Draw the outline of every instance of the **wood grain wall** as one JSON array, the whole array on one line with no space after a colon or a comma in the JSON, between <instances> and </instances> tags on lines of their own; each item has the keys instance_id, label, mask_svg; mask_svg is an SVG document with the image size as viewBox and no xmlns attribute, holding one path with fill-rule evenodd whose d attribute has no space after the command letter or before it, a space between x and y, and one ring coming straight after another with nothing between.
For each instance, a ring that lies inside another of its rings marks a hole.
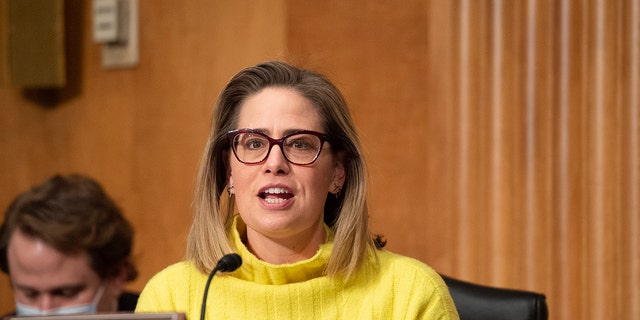
<instances>
[{"instance_id":1,"label":"wood grain wall","mask_svg":"<svg viewBox=\"0 0 640 320\"><path fill-rule=\"evenodd\" d=\"M640 319L640 101L640 2L633 0L604 1L408 0L401 3L362 1L196 1L140 0L141 63L135 70L101 70L98 46L91 41L89 7L81 0L66 0L73 27L70 54L76 80L75 91L31 92L10 86L3 68L0 102L0 206L4 209L17 193L57 172L81 172L97 177L120 204L137 229L136 256L142 275L130 288L140 290L151 275L183 256L196 166L207 134L212 105L223 84L240 68L267 59L283 59L324 72L341 87L350 104L370 162L372 223L375 231L386 235L390 250L421 259L443 273L479 283L540 291L547 295L552 319ZM6 277L0 277L0 312L13 308Z\"/></svg>"}]
</instances>

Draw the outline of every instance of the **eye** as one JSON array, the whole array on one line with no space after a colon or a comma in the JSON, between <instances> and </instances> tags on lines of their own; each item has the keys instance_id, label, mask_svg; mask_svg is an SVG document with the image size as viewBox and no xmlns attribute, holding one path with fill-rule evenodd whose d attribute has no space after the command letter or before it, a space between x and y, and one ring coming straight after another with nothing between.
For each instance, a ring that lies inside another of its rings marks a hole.
<instances>
[{"instance_id":1,"label":"eye","mask_svg":"<svg viewBox=\"0 0 640 320\"><path fill-rule=\"evenodd\" d=\"M312 150L314 151L318 148L317 137L309 135L297 135L286 140L286 146L289 148L294 149L298 151Z\"/></svg>"},{"instance_id":2,"label":"eye","mask_svg":"<svg viewBox=\"0 0 640 320\"><path fill-rule=\"evenodd\" d=\"M244 144L245 148L252 150L254 150L264 148L265 144L265 139L264 139L260 137L247 137L245 140Z\"/></svg>"},{"instance_id":3,"label":"eye","mask_svg":"<svg viewBox=\"0 0 640 320\"><path fill-rule=\"evenodd\" d=\"M73 287L71 288L62 288L55 290L51 292L52 295L64 298L74 298L85 288L77 287Z\"/></svg>"},{"instance_id":4,"label":"eye","mask_svg":"<svg viewBox=\"0 0 640 320\"><path fill-rule=\"evenodd\" d=\"M302 141L298 140L293 143L293 147L297 149L309 149L309 144L304 141Z\"/></svg>"},{"instance_id":5,"label":"eye","mask_svg":"<svg viewBox=\"0 0 640 320\"><path fill-rule=\"evenodd\" d=\"M29 299L35 299L39 296L39 292L35 290L29 289L22 289L21 291L24 297L28 298Z\"/></svg>"}]
</instances>

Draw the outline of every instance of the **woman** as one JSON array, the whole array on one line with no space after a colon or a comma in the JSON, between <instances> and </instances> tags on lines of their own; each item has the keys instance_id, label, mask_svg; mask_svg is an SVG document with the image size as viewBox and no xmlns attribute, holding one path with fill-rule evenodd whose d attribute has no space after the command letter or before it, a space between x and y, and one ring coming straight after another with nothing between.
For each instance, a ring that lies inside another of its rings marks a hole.
<instances>
[{"instance_id":1,"label":"woman","mask_svg":"<svg viewBox=\"0 0 640 320\"><path fill-rule=\"evenodd\" d=\"M136 312L185 312L188 319L199 319L208 274L223 255L236 251L244 262L238 270L217 276L211 283L206 304L206 318L214 319L459 319L444 282L434 270L418 261L383 250L384 241L369 232L366 193L366 169L358 137L342 95L325 77L312 71L299 69L282 62L267 62L241 71L230 80L217 101L211 132L201 164L195 202L195 214L188 240L187 260L173 265L153 277L142 292ZM222 196L226 188L228 195Z\"/></svg>"}]
</instances>

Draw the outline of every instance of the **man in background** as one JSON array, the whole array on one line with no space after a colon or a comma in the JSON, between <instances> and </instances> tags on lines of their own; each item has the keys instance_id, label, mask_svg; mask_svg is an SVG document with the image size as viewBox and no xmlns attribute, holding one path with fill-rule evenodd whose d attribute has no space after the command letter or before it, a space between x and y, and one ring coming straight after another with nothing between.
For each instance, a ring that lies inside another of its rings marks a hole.
<instances>
[{"instance_id":1,"label":"man in background","mask_svg":"<svg viewBox=\"0 0 640 320\"><path fill-rule=\"evenodd\" d=\"M138 295L124 292L125 283L136 279L137 270L130 260L133 238L133 228L96 180L80 175L57 175L16 197L7 210L0 231L0 269L9 275L16 305L15 315L22 316L36 315L87 314L102 312L134 311Z\"/></svg>"}]
</instances>

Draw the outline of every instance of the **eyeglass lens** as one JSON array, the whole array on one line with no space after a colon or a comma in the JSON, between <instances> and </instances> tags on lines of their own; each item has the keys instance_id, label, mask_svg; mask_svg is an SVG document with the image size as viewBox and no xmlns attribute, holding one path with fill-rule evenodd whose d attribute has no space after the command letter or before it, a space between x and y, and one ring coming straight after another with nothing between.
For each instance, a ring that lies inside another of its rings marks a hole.
<instances>
[{"instance_id":1,"label":"eyeglass lens","mask_svg":"<svg viewBox=\"0 0 640 320\"><path fill-rule=\"evenodd\" d=\"M322 145L321 139L317 136L312 134L304 133L295 134L288 136L283 139L270 141L268 137L255 133L239 133L234 137L232 146L239 161L246 163L258 163L264 161L267 157L274 144L278 144L286 159L295 164L309 164L316 160Z\"/></svg>"}]
</instances>

